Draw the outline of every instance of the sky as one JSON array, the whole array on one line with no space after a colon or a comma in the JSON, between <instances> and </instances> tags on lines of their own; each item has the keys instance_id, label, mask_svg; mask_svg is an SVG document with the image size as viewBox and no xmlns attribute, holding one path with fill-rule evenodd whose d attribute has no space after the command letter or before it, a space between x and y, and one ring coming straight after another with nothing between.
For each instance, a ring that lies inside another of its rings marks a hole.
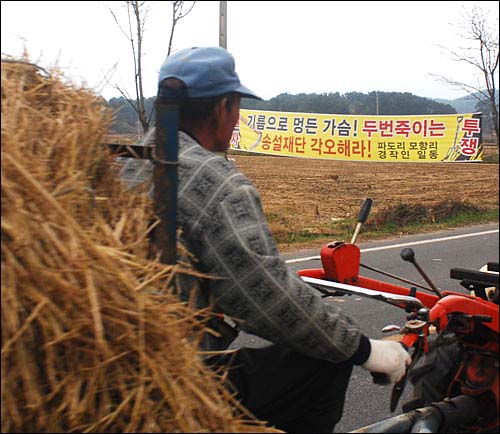
<instances>
[{"instance_id":1,"label":"sky","mask_svg":"<svg viewBox=\"0 0 500 434\"><path fill-rule=\"evenodd\" d=\"M407 92L427 98L455 99L465 95L465 90L445 84L429 74L439 75L474 86L481 82L474 68L466 63L451 60L445 48L459 49L468 44L460 27L465 12L475 4L488 13L498 32L498 1L467 2L447 1L334 1L227 1L227 48L235 58L237 71L243 84L266 100L283 93L372 92ZM91 88L107 99L120 96L117 86L135 98L131 44L115 22L108 8L113 10L122 24L126 24L124 1L1 1L1 54L19 57L27 49L30 61L46 68L57 66L73 82ZM158 72L167 54L172 18L171 1L152 1L146 21L143 55L144 92L147 97L156 95ZM198 1L190 13L178 22L174 32L173 50L196 46L219 46L219 1Z\"/></svg>"}]
</instances>

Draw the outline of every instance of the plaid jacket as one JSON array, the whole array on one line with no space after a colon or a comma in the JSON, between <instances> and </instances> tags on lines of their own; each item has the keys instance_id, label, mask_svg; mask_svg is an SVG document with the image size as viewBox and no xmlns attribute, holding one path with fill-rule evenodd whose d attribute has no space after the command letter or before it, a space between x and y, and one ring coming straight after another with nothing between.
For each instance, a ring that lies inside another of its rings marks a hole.
<instances>
[{"instance_id":1,"label":"plaid jacket","mask_svg":"<svg viewBox=\"0 0 500 434\"><path fill-rule=\"evenodd\" d=\"M241 329L276 343L285 345L310 356L337 362L341 362L354 356L360 345L361 334L356 323L349 317L343 314L331 301L324 299L289 268L279 253L262 209L260 196L252 182L229 161L217 154L207 151L185 132L179 132L178 222L182 231L182 240L198 262L194 265L201 271L217 277L203 282L205 289L198 297L198 307L208 304L207 293L215 303L214 308L229 317L236 320Z\"/></svg>"}]
</instances>

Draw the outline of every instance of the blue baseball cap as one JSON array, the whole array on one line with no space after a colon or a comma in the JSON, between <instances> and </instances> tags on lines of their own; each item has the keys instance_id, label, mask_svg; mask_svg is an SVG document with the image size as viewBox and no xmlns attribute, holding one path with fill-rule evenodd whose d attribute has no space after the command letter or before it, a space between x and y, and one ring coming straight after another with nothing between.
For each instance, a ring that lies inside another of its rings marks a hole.
<instances>
[{"instance_id":1,"label":"blue baseball cap","mask_svg":"<svg viewBox=\"0 0 500 434\"><path fill-rule=\"evenodd\" d=\"M235 70L235 62L233 56L222 47L194 47L181 50L167 57L161 67L158 82L160 86L162 81L168 78L175 78L182 81L186 86L185 92L184 96L188 98L197 98L214 97L233 92L238 93L243 97L258 99L262 99L249 89L242 85ZM166 89L161 87L163 95Z\"/></svg>"}]
</instances>

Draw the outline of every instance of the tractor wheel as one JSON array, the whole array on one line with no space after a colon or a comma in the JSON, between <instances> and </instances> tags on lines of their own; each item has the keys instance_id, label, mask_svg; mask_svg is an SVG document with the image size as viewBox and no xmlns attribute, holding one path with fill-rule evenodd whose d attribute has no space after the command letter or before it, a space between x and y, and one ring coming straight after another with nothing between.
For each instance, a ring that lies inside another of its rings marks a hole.
<instances>
[{"instance_id":1,"label":"tractor wheel","mask_svg":"<svg viewBox=\"0 0 500 434\"><path fill-rule=\"evenodd\" d=\"M462 355L453 333L447 333L445 334L433 335L429 337L429 352L419 360L413 368L408 374L408 380L412 382L414 390L413 393L414 399L408 402L403 405L403 411L407 412L417 408L426 406L432 402L440 401L447 396L450 383L453 379L459 367Z\"/></svg>"}]
</instances>

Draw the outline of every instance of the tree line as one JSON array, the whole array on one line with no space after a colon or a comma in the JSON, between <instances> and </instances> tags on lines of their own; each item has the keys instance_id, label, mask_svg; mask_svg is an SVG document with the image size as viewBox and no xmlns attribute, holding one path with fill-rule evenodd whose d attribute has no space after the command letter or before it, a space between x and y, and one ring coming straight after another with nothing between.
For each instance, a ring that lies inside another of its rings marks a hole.
<instances>
[{"instance_id":1,"label":"tree line","mask_svg":"<svg viewBox=\"0 0 500 434\"><path fill-rule=\"evenodd\" d=\"M450 104L438 102L431 99L414 95L410 93L388 92L372 92L367 94L356 92L341 94L337 92L333 93L311 94L300 93L295 95L284 93L264 101L249 99L242 99L241 108L254 110L292 112L336 114L365 115L394 115L455 114L456 110ZM116 134L133 134L138 132L138 115L124 97L110 99L107 104L113 111L115 115L110 132ZM144 105L147 116L154 122L154 96L146 99Z\"/></svg>"}]
</instances>

